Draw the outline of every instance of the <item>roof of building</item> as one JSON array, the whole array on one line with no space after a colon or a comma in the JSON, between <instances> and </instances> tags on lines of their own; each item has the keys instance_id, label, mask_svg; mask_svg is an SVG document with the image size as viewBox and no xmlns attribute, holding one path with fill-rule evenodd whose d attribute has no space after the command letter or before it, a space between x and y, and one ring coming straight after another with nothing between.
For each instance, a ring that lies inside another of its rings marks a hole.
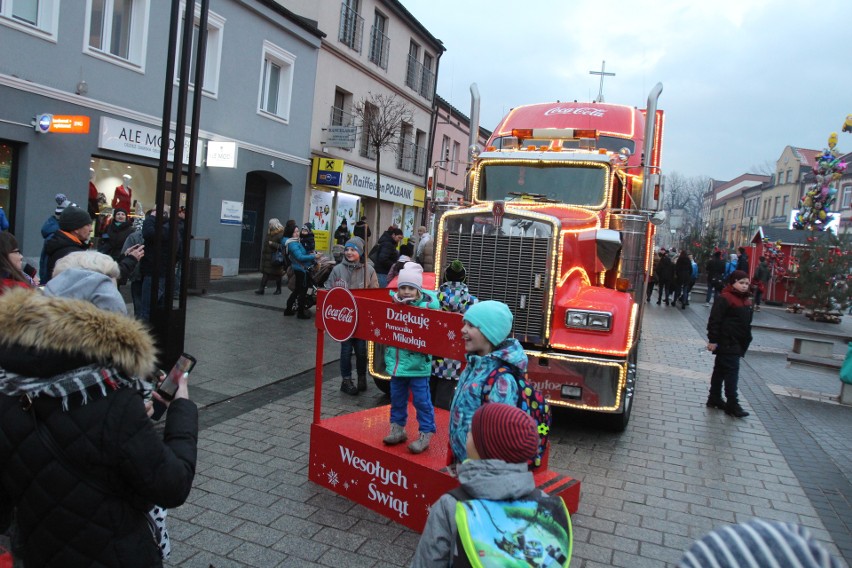
<instances>
[{"instance_id":1,"label":"roof of building","mask_svg":"<svg viewBox=\"0 0 852 568\"><path fill-rule=\"evenodd\" d=\"M790 245L803 245L807 244L807 239L813 235L811 231L805 230L784 229L759 226L751 241L753 243L757 243L766 239L771 242L775 242L779 241L783 244Z\"/></svg>"},{"instance_id":2,"label":"roof of building","mask_svg":"<svg viewBox=\"0 0 852 568\"><path fill-rule=\"evenodd\" d=\"M770 181L770 176L746 173L748 174L742 174L734 179L714 187L714 205L728 200L738 196L745 190Z\"/></svg>"},{"instance_id":3,"label":"roof of building","mask_svg":"<svg viewBox=\"0 0 852 568\"><path fill-rule=\"evenodd\" d=\"M813 168L817 166L817 157L822 155L823 151L795 147L791 146L793 152L802 164L810 168Z\"/></svg>"},{"instance_id":4,"label":"roof of building","mask_svg":"<svg viewBox=\"0 0 852 568\"><path fill-rule=\"evenodd\" d=\"M461 121L463 123L468 126L470 125L470 118L465 114L451 104L445 99L439 95L436 95L436 101L439 108L447 111L451 119L454 118ZM492 133L491 131L480 126L479 129L480 135L486 139L490 137Z\"/></svg>"}]
</instances>

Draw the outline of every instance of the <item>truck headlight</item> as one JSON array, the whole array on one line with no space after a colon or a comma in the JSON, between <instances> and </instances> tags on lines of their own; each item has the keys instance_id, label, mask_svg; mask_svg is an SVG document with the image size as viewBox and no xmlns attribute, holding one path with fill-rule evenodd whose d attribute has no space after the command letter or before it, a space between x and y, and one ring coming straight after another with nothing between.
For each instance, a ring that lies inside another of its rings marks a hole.
<instances>
[{"instance_id":1,"label":"truck headlight","mask_svg":"<svg viewBox=\"0 0 852 568\"><path fill-rule=\"evenodd\" d=\"M566 319L565 323L566 327L603 331L609 331L611 327L612 314L607 312L590 311L569 309L566 313Z\"/></svg>"}]
</instances>

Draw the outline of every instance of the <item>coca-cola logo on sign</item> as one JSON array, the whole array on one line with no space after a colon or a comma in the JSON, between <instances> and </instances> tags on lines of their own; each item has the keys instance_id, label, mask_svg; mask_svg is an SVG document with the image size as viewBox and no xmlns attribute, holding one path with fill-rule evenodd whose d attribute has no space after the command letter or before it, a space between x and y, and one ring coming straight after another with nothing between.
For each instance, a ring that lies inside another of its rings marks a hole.
<instances>
[{"instance_id":1,"label":"coca-cola logo on sign","mask_svg":"<svg viewBox=\"0 0 852 568\"><path fill-rule=\"evenodd\" d=\"M326 296L321 312L323 326L331 338L339 342L346 341L354 335L357 327L357 303L351 292L345 288L337 287L330 290Z\"/></svg>"},{"instance_id":2,"label":"coca-cola logo on sign","mask_svg":"<svg viewBox=\"0 0 852 568\"><path fill-rule=\"evenodd\" d=\"M605 116L606 109L601 109L589 107L555 107L547 110L544 114L546 116L561 114L568 114L588 116L597 117L601 117Z\"/></svg>"}]
</instances>

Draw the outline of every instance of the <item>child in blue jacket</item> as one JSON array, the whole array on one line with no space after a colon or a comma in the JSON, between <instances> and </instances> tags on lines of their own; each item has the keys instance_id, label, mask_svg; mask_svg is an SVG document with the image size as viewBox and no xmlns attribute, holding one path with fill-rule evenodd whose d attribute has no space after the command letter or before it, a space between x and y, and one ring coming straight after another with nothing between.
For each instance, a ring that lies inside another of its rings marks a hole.
<instances>
[{"instance_id":1,"label":"child in blue jacket","mask_svg":"<svg viewBox=\"0 0 852 568\"><path fill-rule=\"evenodd\" d=\"M419 425L419 438L407 446L410 452L418 454L426 450L435 431L434 408L431 401L429 386L431 367L431 359L430 355L395 347L385 347L385 366L391 376L390 387L391 406L389 435L383 439L385 445L394 445L404 442L407 438L406 430L409 391L411 391ZM424 308L437 309L439 305L436 299L429 293L422 289L422 268L418 263L408 262L399 272L398 291L390 294L396 303Z\"/></svg>"}]
</instances>

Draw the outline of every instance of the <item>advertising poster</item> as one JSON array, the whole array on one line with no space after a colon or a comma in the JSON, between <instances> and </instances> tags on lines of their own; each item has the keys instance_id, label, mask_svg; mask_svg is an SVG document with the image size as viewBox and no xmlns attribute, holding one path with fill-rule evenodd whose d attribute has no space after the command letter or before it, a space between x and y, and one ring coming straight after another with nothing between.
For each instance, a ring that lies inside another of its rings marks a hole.
<instances>
[{"instance_id":1,"label":"advertising poster","mask_svg":"<svg viewBox=\"0 0 852 568\"><path fill-rule=\"evenodd\" d=\"M349 231L351 235L359 216L359 198L343 193L338 193L337 202L336 217L334 225L334 231L340 225L341 221L345 220Z\"/></svg>"},{"instance_id":2,"label":"advertising poster","mask_svg":"<svg viewBox=\"0 0 852 568\"><path fill-rule=\"evenodd\" d=\"M243 202L223 200L220 215L220 223L222 224L242 226L243 222Z\"/></svg>"},{"instance_id":3,"label":"advertising poster","mask_svg":"<svg viewBox=\"0 0 852 568\"><path fill-rule=\"evenodd\" d=\"M404 206L396 202L393 207L391 219L391 224L397 227L402 228L403 213Z\"/></svg>"},{"instance_id":4,"label":"advertising poster","mask_svg":"<svg viewBox=\"0 0 852 568\"><path fill-rule=\"evenodd\" d=\"M329 250L330 244L330 236L333 231L332 222L332 193L323 191L312 190L309 212L309 221L313 224L316 246L316 250L321 251L325 251Z\"/></svg>"},{"instance_id":5,"label":"advertising poster","mask_svg":"<svg viewBox=\"0 0 852 568\"><path fill-rule=\"evenodd\" d=\"M403 223L401 227L405 239L412 239L414 235L415 231L415 216L416 208L412 207L406 207L404 214Z\"/></svg>"}]
</instances>

